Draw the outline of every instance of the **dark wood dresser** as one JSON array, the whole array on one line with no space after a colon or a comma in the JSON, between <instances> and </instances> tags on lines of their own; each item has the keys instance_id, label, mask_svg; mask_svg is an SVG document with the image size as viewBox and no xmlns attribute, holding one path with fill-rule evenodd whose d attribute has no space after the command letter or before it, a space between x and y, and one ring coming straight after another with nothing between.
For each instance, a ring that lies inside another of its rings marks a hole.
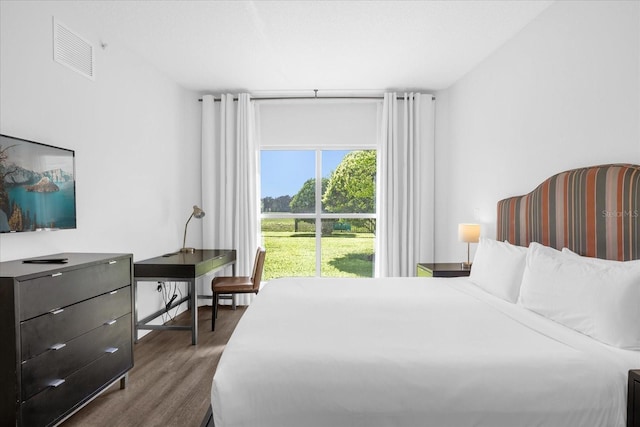
<instances>
[{"instance_id":1,"label":"dark wood dresser","mask_svg":"<svg viewBox=\"0 0 640 427\"><path fill-rule=\"evenodd\" d=\"M640 427L640 370L629 370L628 385L628 408L627 427Z\"/></svg>"},{"instance_id":2,"label":"dark wood dresser","mask_svg":"<svg viewBox=\"0 0 640 427\"><path fill-rule=\"evenodd\" d=\"M3 426L46 426L58 423L72 414L110 385L119 380L122 389L126 384L127 373L133 366L133 308L132 287L133 271L131 254L63 253L33 259L67 258L67 263L54 264L26 263L21 260L0 263L0 412Z\"/></svg>"}]
</instances>

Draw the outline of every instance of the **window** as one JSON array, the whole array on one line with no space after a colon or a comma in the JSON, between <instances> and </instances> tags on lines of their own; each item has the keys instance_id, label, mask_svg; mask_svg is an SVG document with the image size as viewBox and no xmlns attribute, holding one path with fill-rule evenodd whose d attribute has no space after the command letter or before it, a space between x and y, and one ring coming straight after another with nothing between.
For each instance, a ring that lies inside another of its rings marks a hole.
<instances>
[{"instance_id":1,"label":"window","mask_svg":"<svg viewBox=\"0 0 640 427\"><path fill-rule=\"evenodd\" d=\"M262 238L268 254L264 269L264 279L291 276L372 277L374 272L375 212L375 194L376 150L296 150L261 150L261 200Z\"/></svg>"}]
</instances>

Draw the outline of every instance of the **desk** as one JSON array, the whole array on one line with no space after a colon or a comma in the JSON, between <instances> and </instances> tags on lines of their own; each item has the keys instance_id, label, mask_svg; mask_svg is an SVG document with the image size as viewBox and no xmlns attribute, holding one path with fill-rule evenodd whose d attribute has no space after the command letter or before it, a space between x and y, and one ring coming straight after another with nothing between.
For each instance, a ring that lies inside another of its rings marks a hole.
<instances>
[{"instance_id":1,"label":"desk","mask_svg":"<svg viewBox=\"0 0 640 427\"><path fill-rule=\"evenodd\" d=\"M197 302L198 298L196 286L196 279L205 274L210 273L231 265L235 276L236 250L203 249L190 253L172 253L134 263L134 298L135 302L134 319L134 335L137 343L137 334L139 329L152 330L192 330L192 345L197 344ZM172 281L188 283L188 295L174 302L166 309L162 309L138 321L137 287L139 282L159 282ZM191 326L165 325L148 325L150 321L183 303L188 302L191 313Z\"/></svg>"}]
</instances>

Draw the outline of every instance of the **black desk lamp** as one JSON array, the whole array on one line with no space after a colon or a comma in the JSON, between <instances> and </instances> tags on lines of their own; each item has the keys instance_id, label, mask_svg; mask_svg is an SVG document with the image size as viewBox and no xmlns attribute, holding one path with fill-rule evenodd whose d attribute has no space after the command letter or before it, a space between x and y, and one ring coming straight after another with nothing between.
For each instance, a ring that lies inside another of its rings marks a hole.
<instances>
[{"instance_id":1,"label":"black desk lamp","mask_svg":"<svg viewBox=\"0 0 640 427\"><path fill-rule=\"evenodd\" d=\"M180 252L185 253L195 253L195 248L188 248L184 246L186 246L186 242L187 228L190 221L193 217L199 219L205 216L205 212L200 208L196 205L193 206L193 211L189 217L185 225L184 235L183 242L183 246L180 250Z\"/></svg>"}]
</instances>

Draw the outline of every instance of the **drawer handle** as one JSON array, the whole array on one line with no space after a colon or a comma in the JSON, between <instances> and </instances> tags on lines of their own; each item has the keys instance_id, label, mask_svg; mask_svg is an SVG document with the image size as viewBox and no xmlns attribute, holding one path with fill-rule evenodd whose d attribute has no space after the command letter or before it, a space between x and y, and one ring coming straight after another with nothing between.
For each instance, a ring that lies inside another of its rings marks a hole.
<instances>
[{"instance_id":1,"label":"drawer handle","mask_svg":"<svg viewBox=\"0 0 640 427\"><path fill-rule=\"evenodd\" d=\"M110 260L112 261L109 261L109 265L112 265L117 263L118 262L114 260Z\"/></svg>"},{"instance_id":2,"label":"drawer handle","mask_svg":"<svg viewBox=\"0 0 640 427\"><path fill-rule=\"evenodd\" d=\"M114 347L110 347L105 350L106 353L112 354L118 351L118 348Z\"/></svg>"},{"instance_id":3,"label":"drawer handle","mask_svg":"<svg viewBox=\"0 0 640 427\"><path fill-rule=\"evenodd\" d=\"M65 343L58 343L51 346L50 349L55 351L61 349L67 346L66 345Z\"/></svg>"},{"instance_id":4,"label":"drawer handle","mask_svg":"<svg viewBox=\"0 0 640 427\"><path fill-rule=\"evenodd\" d=\"M65 379L56 379L49 383L49 386L56 388L64 383L65 383Z\"/></svg>"},{"instance_id":5,"label":"drawer handle","mask_svg":"<svg viewBox=\"0 0 640 427\"><path fill-rule=\"evenodd\" d=\"M62 272L57 272L59 273L55 273L50 276L52 277L57 277L62 276Z\"/></svg>"},{"instance_id":6,"label":"drawer handle","mask_svg":"<svg viewBox=\"0 0 640 427\"><path fill-rule=\"evenodd\" d=\"M50 311L50 314L55 315L62 313L65 310L62 308L57 308L59 309L54 309Z\"/></svg>"},{"instance_id":7,"label":"drawer handle","mask_svg":"<svg viewBox=\"0 0 640 427\"><path fill-rule=\"evenodd\" d=\"M113 290L115 291L112 291L108 294L112 295L117 294L118 290Z\"/></svg>"},{"instance_id":8,"label":"drawer handle","mask_svg":"<svg viewBox=\"0 0 640 427\"><path fill-rule=\"evenodd\" d=\"M116 323L118 321L115 319L108 321L103 324L109 326L110 326Z\"/></svg>"}]
</instances>

